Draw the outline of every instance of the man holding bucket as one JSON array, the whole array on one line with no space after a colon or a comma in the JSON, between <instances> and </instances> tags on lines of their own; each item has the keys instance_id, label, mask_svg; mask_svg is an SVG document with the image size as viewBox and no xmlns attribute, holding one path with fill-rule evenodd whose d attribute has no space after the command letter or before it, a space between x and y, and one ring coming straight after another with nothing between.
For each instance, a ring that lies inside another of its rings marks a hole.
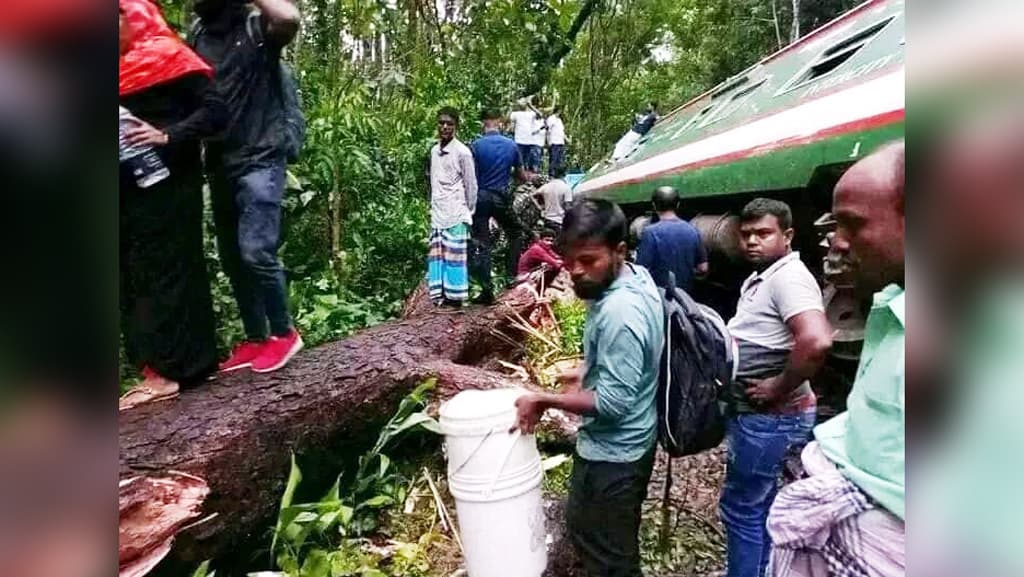
<instances>
[{"instance_id":1,"label":"man holding bucket","mask_svg":"<svg viewBox=\"0 0 1024 577\"><path fill-rule=\"evenodd\" d=\"M516 428L531 434L543 411L554 408L582 415L583 422L578 435L567 507L567 526L587 576L640 576L639 533L642 506L653 466L656 438L656 395L658 366L663 344L663 313L660 295L649 273L643 267L626 262L627 222L619 206L605 200L587 199L572 207L564 216L562 236L566 268L570 271L577 296L591 302L585 323L583 371L560 376L566 390L561 394L529 394L517 398L518 419Z\"/></svg>"}]
</instances>

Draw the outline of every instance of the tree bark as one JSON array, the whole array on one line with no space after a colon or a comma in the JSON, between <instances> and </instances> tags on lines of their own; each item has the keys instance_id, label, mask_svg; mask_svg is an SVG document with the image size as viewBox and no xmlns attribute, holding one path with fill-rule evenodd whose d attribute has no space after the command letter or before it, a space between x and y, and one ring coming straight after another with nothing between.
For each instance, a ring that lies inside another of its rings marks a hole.
<instances>
[{"instance_id":1,"label":"tree bark","mask_svg":"<svg viewBox=\"0 0 1024 577\"><path fill-rule=\"evenodd\" d=\"M342 467L368 448L404 396L423 379L437 377L442 399L465 389L517 385L502 375L474 367L495 354L511 356L517 336L507 319L511 311L527 316L536 304L535 291L521 287L505 293L496 306L453 311L442 309L425 311L366 330L347 339L308 350L283 369L266 375L243 371L222 376L195 389L186 390L174 401L144 405L120 413L120 476L157 475L176 470L203 478L211 488L202 514L217 513L217 517L180 535L163 568L192 569L204 559L219 558L218 567L246 567L253 561L247 552L266 546L293 452L322 468L324 473L302 471L309 484L329 483Z\"/></svg>"}]
</instances>

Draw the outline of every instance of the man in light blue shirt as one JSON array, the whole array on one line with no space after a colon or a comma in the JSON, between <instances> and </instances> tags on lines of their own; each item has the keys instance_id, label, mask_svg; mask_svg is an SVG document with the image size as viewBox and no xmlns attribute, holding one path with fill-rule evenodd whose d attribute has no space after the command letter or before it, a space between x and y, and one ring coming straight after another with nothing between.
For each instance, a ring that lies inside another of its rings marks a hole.
<instances>
[{"instance_id":1,"label":"man in light blue shirt","mask_svg":"<svg viewBox=\"0 0 1024 577\"><path fill-rule=\"evenodd\" d=\"M518 428L530 434L543 412L550 407L582 415L583 421L578 437L567 508L567 525L586 575L640 575L639 534L641 511L652 469L657 432L655 399L659 361L664 343L662 300L650 275L643 267L626 263L626 218L619 207L605 200L588 199L572 207L564 216L562 237L566 267L570 271L577 296L591 302L586 319L584 342L584 370L560 377L567 389L562 394L531 394L518 399Z\"/></svg>"}]
</instances>

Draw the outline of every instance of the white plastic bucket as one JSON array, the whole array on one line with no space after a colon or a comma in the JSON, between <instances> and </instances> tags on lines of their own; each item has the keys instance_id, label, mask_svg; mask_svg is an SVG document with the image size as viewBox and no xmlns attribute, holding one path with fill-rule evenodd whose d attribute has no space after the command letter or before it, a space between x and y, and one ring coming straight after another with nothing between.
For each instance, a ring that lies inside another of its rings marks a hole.
<instances>
[{"instance_id":1,"label":"white plastic bucket","mask_svg":"<svg viewBox=\"0 0 1024 577\"><path fill-rule=\"evenodd\" d=\"M528 391L520 389L464 390L441 406L439 423L446 438L449 489L455 499L460 534L464 549L469 577L539 577L546 567L546 535L541 495L542 467L534 436L508 432L516 420L515 400Z\"/></svg>"}]
</instances>

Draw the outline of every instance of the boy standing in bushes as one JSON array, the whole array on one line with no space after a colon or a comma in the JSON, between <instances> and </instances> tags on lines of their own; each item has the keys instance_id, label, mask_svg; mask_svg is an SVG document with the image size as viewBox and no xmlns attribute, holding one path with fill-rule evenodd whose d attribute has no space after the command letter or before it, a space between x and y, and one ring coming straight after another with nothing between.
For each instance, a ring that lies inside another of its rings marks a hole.
<instances>
[{"instance_id":1,"label":"boy standing in bushes","mask_svg":"<svg viewBox=\"0 0 1024 577\"><path fill-rule=\"evenodd\" d=\"M578 434L567 506L567 527L587 576L640 576L639 533L642 507L653 466L657 430L655 401L658 367L664 341L662 300L651 277L643 267L626 262L626 219L620 208L607 200L587 199L571 207L564 217L562 236L566 267L571 273L575 292L582 299L592 301L584 325L584 370L559 376L567 390L560 394L528 394L517 399L518 420L516 427L529 435L545 410L554 408L582 415L583 421Z\"/></svg>"},{"instance_id":2,"label":"boy standing in bushes","mask_svg":"<svg viewBox=\"0 0 1024 577\"><path fill-rule=\"evenodd\" d=\"M433 146L430 153L429 176L431 191L431 229L428 260L428 285L430 298L437 305L460 306L468 298L469 282L467 265L468 243L477 197L476 170L471 150L455 137L459 122L459 115L453 108L445 107L438 112L437 119L439 142Z\"/></svg>"}]
</instances>

